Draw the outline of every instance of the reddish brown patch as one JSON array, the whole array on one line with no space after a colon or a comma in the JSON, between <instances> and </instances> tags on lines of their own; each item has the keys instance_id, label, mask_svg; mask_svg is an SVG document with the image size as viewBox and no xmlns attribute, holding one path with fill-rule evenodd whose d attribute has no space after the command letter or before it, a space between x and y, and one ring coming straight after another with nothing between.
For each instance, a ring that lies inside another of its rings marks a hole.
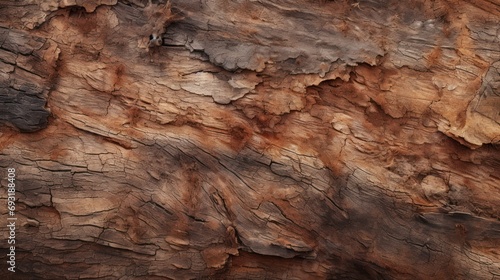
<instances>
[{"instance_id":1,"label":"reddish brown patch","mask_svg":"<svg viewBox=\"0 0 500 280\"><path fill-rule=\"evenodd\" d=\"M426 57L427 61L427 67L429 68L438 64L439 64L439 60L441 59L442 55L442 51L440 46L436 46Z\"/></svg>"},{"instance_id":2,"label":"reddish brown patch","mask_svg":"<svg viewBox=\"0 0 500 280\"><path fill-rule=\"evenodd\" d=\"M128 123L132 126L136 125L139 120L141 116L141 111L138 107L134 106L131 106L126 112L126 114L128 119Z\"/></svg>"},{"instance_id":3,"label":"reddish brown patch","mask_svg":"<svg viewBox=\"0 0 500 280\"><path fill-rule=\"evenodd\" d=\"M460 223L456 223L458 224L455 224L455 228L456 234L458 238L456 239L462 244L460 245L465 245L465 244L467 241L467 229L464 224Z\"/></svg>"},{"instance_id":4,"label":"reddish brown patch","mask_svg":"<svg viewBox=\"0 0 500 280\"><path fill-rule=\"evenodd\" d=\"M232 126L229 131L229 133L231 137L230 146L233 150L237 151L241 151L246 145L248 141L251 137L253 133L251 129L249 127L241 125L235 125L237 126Z\"/></svg>"},{"instance_id":5,"label":"reddish brown patch","mask_svg":"<svg viewBox=\"0 0 500 280\"><path fill-rule=\"evenodd\" d=\"M338 157L334 157L330 155L326 155L322 153L321 152L318 156L318 157L328 169L332 172L334 176L338 177L342 177L344 174L343 170L345 165L345 163Z\"/></svg>"},{"instance_id":6,"label":"reddish brown patch","mask_svg":"<svg viewBox=\"0 0 500 280\"><path fill-rule=\"evenodd\" d=\"M55 161L66 156L68 154L66 149L62 149L62 147L56 146L50 151L50 159Z\"/></svg>"},{"instance_id":7,"label":"reddish brown patch","mask_svg":"<svg viewBox=\"0 0 500 280\"><path fill-rule=\"evenodd\" d=\"M457 115L456 120L457 124L461 127L463 127L465 125L467 117L466 115L466 111L460 111Z\"/></svg>"},{"instance_id":8,"label":"reddish brown patch","mask_svg":"<svg viewBox=\"0 0 500 280\"><path fill-rule=\"evenodd\" d=\"M196 211L199 207L199 202L202 185L202 179L199 173L197 163L188 159L182 159L182 157L180 161L182 170L183 180L185 185L182 191L182 201L186 207L188 211L188 215L196 216Z\"/></svg>"},{"instance_id":9,"label":"reddish brown patch","mask_svg":"<svg viewBox=\"0 0 500 280\"><path fill-rule=\"evenodd\" d=\"M0 143L0 151L1 151L6 147L10 146L11 144L15 142L16 136L18 134L14 129L10 127L6 124L0 123L1 132Z\"/></svg>"},{"instance_id":10,"label":"reddish brown patch","mask_svg":"<svg viewBox=\"0 0 500 280\"><path fill-rule=\"evenodd\" d=\"M73 6L68 9L68 19L71 25L75 27L83 34L87 34L98 27L98 22L96 18L96 13L87 13L84 7L77 6Z\"/></svg>"},{"instance_id":11,"label":"reddish brown patch","mask_svg":"<svg viewBox=\"0 0 500 280\"><path fill-rule=\"evenodd\" d=\"M115 89L116 87L121 85L123 81L123 77L126 69L124 64L120 64L115 68L114 73L114 80L113 82L114 84Z\"/></svg>"}]
</instances>

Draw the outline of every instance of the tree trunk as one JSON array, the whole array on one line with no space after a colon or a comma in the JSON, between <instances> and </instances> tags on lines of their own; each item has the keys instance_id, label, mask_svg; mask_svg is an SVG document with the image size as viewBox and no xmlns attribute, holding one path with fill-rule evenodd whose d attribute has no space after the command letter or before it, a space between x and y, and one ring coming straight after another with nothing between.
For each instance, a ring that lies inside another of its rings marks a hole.
<instances>
[{"instance_id":1,"label":"tree trunk","mask_svg":"<svg viewBox=\"0 0 500 280\"><path fill-rule=\"evenodd\" d=\"M2 279L99 279L500 279L500 3L496 0L377 1L279 0L172 0L172 9L162 1L130 0L26 0L12 1L0 0L0 172L3 186L1 207L3 230ZM12 220L15 224L15 272L9 271L11 255ZM15 211L8 211L9 197L15 197Z\"/></svg>"}]
</instances>

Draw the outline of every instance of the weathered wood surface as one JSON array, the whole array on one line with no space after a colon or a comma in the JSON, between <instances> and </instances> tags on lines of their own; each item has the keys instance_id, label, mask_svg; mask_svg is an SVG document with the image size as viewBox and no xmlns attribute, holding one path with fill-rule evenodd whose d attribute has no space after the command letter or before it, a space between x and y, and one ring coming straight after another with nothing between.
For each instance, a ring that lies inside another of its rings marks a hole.
<instances>
[{"instance_id":1,"label":"weathered wood surface","mask_svg":"<svg viewBox=\"0 0 500 280\"><path fill-rule=\"evenodd\" d=\"M162 279L500 279L500 113L500 2L483 0L465 1L248 1L172 1L173 10L184 18L168 27L161 47L148 50L147 41L155 20L144 15L146 1L22 1L0 1L0 166L17 168L17 213L21 226L17 234L17 271L14 275L3 268L0 274L17 279L45 278ZM8 217L3 205L2 222ZM6 192L2 192L2 205L6 203Z\"/></svg>"}]
</instances>

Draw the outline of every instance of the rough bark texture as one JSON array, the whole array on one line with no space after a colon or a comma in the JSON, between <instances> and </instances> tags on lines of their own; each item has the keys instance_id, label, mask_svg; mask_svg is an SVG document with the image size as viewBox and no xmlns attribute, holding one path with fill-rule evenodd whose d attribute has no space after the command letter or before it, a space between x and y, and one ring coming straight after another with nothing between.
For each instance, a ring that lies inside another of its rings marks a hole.
<instances>
[{"instance_id":1,"label":"rough bark texture","mask_svg":"<svg viewBox=\"0 0 500 280\"><path fill-rule=\"evenodd\" d=\"M13 274L3 266L0 274L16 279L98 278L103 279L500 279L500 25L500 3L496 0L379 1L247 0L172 0L172 11L182 19L167 26L162 46L149 48L147 40L158 20L145 1L0 0L0 161L2 186L6 186L6 168L16 168L18 229L16 237L17 272ZM2 223L7 220L5 187L2 191Z\"/></svg>"}]
</instances>

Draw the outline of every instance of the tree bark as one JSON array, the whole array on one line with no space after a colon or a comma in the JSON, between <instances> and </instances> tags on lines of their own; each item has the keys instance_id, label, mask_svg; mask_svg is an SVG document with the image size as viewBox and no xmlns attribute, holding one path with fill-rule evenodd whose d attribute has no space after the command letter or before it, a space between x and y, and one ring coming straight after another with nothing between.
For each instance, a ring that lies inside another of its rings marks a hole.
<instances>
[{"instance_id":1,"label":"tree bark","mask_svg":"<svg viewBox=\"0 0 500 280\"><path fill-rule=\"evenodd\" d=\"M495 0L375 1L252 0L228 1L172 0L172 16L167 20L155 11L166 3L136 0L0 1L0 163L3 187L8 185L8 168L15 168L15 236L16 272L7 271L9 256L2 254L2 276L18 279L500 279L500 58L500 2ZM148 43L159 21L166 27L161 47ZM2 189L2 223L9 219L7 186ZM0 247L11 250L5 238Z\"/></svg>"}]
</instances>

